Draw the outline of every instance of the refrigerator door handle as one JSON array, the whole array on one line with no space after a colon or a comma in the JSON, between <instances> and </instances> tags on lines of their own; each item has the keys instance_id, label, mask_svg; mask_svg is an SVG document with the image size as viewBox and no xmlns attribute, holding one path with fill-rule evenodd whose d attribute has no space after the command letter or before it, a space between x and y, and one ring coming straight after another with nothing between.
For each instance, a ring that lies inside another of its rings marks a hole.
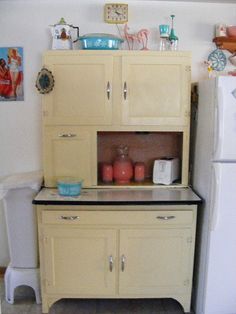
<instances>
[{"instance_id":1,"label":"refrigerator door handle","mask_svg":"<svg viewBox=\"0 0 236 314\"><path fill-rule=\"evenodd\" d=\"M215 231L217 227L219 218L219 165L215 164L213 164L212 167L212 173L211 188L210 197L211 201L210 206L210 229L211 231Z\"/></svg>"}]
</instances>

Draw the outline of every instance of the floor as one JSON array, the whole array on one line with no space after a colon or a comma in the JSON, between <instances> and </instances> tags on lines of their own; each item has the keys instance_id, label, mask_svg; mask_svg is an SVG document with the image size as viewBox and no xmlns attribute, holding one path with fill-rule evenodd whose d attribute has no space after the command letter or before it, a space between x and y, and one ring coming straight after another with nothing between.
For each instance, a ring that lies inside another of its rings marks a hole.
<instances>
[{"instance_id":1,"label":"floor","mask_svg":"<svg viewBox=\"0 0 236 314\"><path fill-rule=\"evenodd\" d=\"M106 300L64 299L55 303L50 309L49 314L183 314L181 307L175 300L170 299L140 300ZM14 305L8 304L4 298L4 282L3 278L0 278L0 297L1 301L0 306L0 314L41 314L42 310L41 305L36 304L32 289L28 287L19 287L15 289L15 301Z\"/></svg>"}]
</instances>

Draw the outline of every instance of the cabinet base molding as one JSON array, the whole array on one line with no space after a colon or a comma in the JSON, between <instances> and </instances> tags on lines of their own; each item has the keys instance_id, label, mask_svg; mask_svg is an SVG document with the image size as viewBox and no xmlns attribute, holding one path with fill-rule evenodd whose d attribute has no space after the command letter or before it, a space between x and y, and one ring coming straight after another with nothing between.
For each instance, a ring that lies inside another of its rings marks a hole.
<instances>
[{"instance_id":1,"label":"cabinet base molding","mask_svg":"<svg viewBox=\"0 0 236 314\"><path fill-rule=\"evenodd\" d=\"M160 299L171 298L177 301L182 307L185 313L189 313L190 311L190 295L180 295L182 296L176 295L172 295L168 296L167 295L163 296L153 297L147 296L149 297L139 296L131 296L125 297L119 296L115 297L115 296L110 297L108 296L104 297L94 296L88 296L90 297L84 296L80 298L82 299L115 299L133 299L131 300L140 299ZM61 295L47 296L43 295L42 298L42 313L45 314L49 313L49 310L52 305L56 302L62 299L68 298L71 299L79 299L79 297L78 296L70 295L66 295L65 294Z\"/></svg>"}]
</instances>

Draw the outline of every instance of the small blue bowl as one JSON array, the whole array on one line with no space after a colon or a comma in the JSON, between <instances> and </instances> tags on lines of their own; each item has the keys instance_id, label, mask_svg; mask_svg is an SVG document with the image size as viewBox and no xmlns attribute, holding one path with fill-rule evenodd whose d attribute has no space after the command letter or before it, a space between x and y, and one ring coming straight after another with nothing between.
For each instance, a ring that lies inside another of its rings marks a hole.
<instances>
[{"instance_id":1,"label":"small blue bowl","mask_svg":"<svg viewBox=\"0 0 236 314\"><path fill-rule=\"evenodd\" d=\"M82 184L82 180L79 180L71 178L64 178L62 179L57 181L57 185L59 194L62 196L79 196L81 193Z\"/></svg>"}]
</instances>

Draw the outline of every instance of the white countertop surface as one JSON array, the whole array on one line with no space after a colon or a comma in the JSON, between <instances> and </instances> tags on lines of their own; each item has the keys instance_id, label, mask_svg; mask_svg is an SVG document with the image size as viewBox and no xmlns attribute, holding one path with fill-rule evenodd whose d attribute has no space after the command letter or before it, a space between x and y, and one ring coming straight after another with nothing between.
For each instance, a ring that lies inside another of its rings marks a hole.
<instances>
[{"instance_id":1,"label":"white countertop surface","mask_svg":"<svg viewBox=\"0 0 236 314\"><path fill-rule=\"evenodd\" d=\"M43 188L34 199L34 204L68 204L72 205L87 204L115 204L119 205L130 204L153 204L176 203L187 203L196 204L202 202L199 196L193 192L191 188L159 188L131 189L82 189L81 195L73 197L67 197L59 195L57 189L47 188Z\"/></svg>"}]
</instances>

